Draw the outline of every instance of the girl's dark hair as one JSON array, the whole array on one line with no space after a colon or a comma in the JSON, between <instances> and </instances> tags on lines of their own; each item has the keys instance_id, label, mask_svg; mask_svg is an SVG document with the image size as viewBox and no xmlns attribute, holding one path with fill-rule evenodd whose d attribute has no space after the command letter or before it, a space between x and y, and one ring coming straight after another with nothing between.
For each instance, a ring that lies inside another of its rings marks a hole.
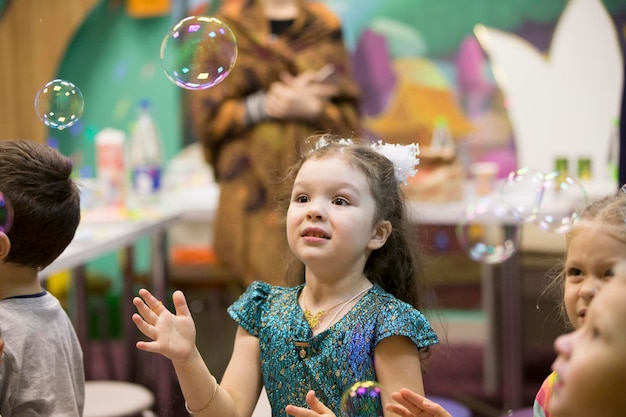
<instances>
[{"instance_id":1,"label":"girl's dark hair","mask_svg":"<svg viewBox=\"0 0 626 417\"><path fill-rule=\"evenodd\" d=\"M325 136L325 140L330 144L311 150L303 150L301 159L289 170L288 177L291 185L303 164L309 160L317 160L333 157L339 157L347 161L350 165L364 173L369 183L372 195L376 204L376 217L373 221L388 220L392 226L392 231L384 246L372 252L365 266L364 273L370 281L379 285L387 292L419 309L422 303L421 278L423 272L415 225L410 223L407 217L404 197L402 188L395 176L394 165L389 159L374 150L367 143L355 143L347 145L338 139ZM288 281L304 282L304 266L297 260L296 266L291 268ZM288 199L283 201L283 209L288 206ZM314 143L316 138L312 137L306 143Z\"/></svg>"}]
</instances>

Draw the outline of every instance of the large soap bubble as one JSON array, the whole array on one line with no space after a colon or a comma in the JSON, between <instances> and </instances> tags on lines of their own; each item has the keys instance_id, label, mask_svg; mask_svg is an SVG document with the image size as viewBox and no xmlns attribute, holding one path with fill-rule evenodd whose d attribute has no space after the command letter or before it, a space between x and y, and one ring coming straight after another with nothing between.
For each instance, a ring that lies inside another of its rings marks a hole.
<instances>
[{"instance_id":1,"label":"large soap bubble","mask_svg":"<svg viewBox=\"0 0 626 417\"><path fill-rule=\"evenodd\" d=\"M197 16L191 16L183 19L170 29L162 41L160 52L161 63L166 76L177 86L190 90L199 90L209 88L223 81L230 73L236 61L238 53L237 41L231 29L223 22L213 17Z\"/></svg>"},{"instance_id":2,"label":"large soap bubble","mask_svg":"<svg viewBox=\"0 0 626 417\"><path fill-rule=\"evenodd\" d=\"M543 184L542 198L534 222L539 228L545 231L557 233L567 233L579 219L579 213L584 208L587 203L587 198L585 190L579 182L568 176L562 176L559 172L556 171L546 174Z\"/></svg>"},{"instance_id":3,"label":"large soap bubble","mask_svg":"<svg viewBox=\"0 0 626 417\"><path fill-rule=\"evenodd\" d=\"M543 194L544 174L540 171L528 168L522 168L510 173L502 184L500 191L501 198L511 206L513 213L520 221L527 222L532 222L536 217L541 201Z\"/></svg>"},{"instance_id":4,"label":"large soap bubble","mask_svg":"<svg viewBox=\"0 0 626 417\"><path fill-rule=\"evenodd\" d=\"M488 264L494 264L503 262L511 257L516 251L520 242L519 222L509 204L498 198L489 196L481 199L471 204L466 208L465 217L457 226L456 233L458 242L472 260Z\"/></svg>"},{"instance_id":5,"label":"large soap bubble","mask_svg":"<svg viewBox=\"0 0 626 417\"><path fill-rule=\"evenodd\" d=\"M35 109L37 115L43 123L52 128L62 130L73 125L79 120L83 113L84 105L84 101L82 93L79 88L72 83L68 81L60 79L55 79L44 85L37 93L35 99Z\"/></svg>"}]
</instances>

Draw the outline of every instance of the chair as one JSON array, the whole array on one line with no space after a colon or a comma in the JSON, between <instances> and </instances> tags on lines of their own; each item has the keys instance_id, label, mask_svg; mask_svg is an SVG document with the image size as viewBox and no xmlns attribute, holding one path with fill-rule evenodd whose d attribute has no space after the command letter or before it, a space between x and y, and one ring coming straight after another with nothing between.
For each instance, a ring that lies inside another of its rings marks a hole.
<instances>
[{"instance_id":1,"label":"chair","mask_svg":"<svg viewBox=\"0 0 626 417\"><path fill-rule=\"evenodd\" d=\"M145 387L141 385L129 382L121 381L101 381L94 380L85 382L85 404L83 417L124 417L140 415L143 417L156 417L156 415L152 410L155 400L153 393Z\"/></svg>"}]
</instances>

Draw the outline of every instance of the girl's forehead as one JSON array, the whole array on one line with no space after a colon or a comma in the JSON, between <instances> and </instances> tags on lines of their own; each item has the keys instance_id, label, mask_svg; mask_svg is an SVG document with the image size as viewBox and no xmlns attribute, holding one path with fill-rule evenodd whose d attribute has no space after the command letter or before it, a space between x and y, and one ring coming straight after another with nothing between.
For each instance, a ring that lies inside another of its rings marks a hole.
<instances>
[{"instance_id":1,"label":"girl's forehead","mask_svg":"<svg viewBox=\"0 0 626 417\"><path fill-rule=\"evenodd\" d=\"M330 169L343 169L351 171L357 171L364 175L363 170L358 169L357 165L350 160L347 156L337 153L327 154L313 157L305 161L301 167L300 172L313 166L321 172Z\"/></svg>"}]
</instances>

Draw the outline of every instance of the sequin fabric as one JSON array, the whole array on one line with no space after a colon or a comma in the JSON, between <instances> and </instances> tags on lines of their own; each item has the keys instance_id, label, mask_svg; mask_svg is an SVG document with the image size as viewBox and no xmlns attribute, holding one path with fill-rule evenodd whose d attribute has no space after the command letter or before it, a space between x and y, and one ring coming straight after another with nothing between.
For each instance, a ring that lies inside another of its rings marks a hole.
<instances>
[{"instance_id":1,"label":"sequin fabric","mask_svg":"<svg viewBox=\"0 0 626 417\"><path fill-rule=\"evenodd\" d=\"M376 377L373 364L374 348L383 339L396 335L408 336L420 349L438 343L437 336L424 315L408 304L398 300L376 285L365 294L352 309L336 323L318 335L314 336L297 301L302 285L295 287L280 287L257 281L252 283L238 300L228 308L229 315L244 329L259 339L261 366L264 383L272 409L272 417L285 417L284 408L290 404L306 408L305 394L311 389L315 390L317 397L340 417L342 394L358 381L375 381Z\"/></svg>"}]
</instances>

